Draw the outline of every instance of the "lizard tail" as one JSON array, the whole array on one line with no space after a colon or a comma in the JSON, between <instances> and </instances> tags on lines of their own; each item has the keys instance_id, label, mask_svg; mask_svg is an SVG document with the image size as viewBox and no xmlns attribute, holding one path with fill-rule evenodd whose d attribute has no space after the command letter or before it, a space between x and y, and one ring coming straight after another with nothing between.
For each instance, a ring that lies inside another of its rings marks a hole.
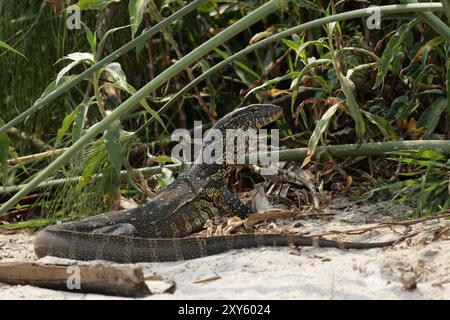
<instances>
[{"instance_id":1,"label":"lizard tail","mask_svg":"<svg viewBox=\"0 0 450 320\"><path fill-rule=\"evenodd\" d=\"M294 235L280 234L241 234L222 236L157 239L137 238L122 236L102 234L92 234L54 228L43 229L37 236L35 243L35 253L39 258L48 255L79 260L107 260L122 263L151 262L174 261L185 260L208 256L235 249L270 246L302 246L331 247L345 249L366 249L383 247L392 245L401 240L372 243L361 243L345 242Z\"/></svg>"}]
</instances>

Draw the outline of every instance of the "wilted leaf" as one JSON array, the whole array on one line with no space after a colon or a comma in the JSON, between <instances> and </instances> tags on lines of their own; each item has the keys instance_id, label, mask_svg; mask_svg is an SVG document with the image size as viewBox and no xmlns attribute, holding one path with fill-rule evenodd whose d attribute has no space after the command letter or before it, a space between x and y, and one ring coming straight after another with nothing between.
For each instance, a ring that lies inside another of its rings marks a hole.
<instances>
[{"instance_id":1,"label":"wilted leaf","mask_svg":"<svg viewBox=\"0 0 450 320\"><path fill-rule=\"evenodd\" d=\"M80 63L87 61L87 62L92 63L94 62L94 58L92 54L93 53L77 52L76 53L72 53L63 58L64 59L69 59L73 61L70 63L59 72L56 79L56 85L58 85L63 76L68 72L74 67Z\"/></svg>"},{"instance_id":2,"label":"wilted leaf","mask_svg":"<svg viewBox=\"0 0 450 320\"><path fill-rule=\"evenodd\" d=\"M116 62L114 62L105 66L104 69L106 71L114 78L114 80L118 82L121 88L127 88L128 84L127 83L126 76L122 69L120 64Z\"/></svg>"}]
</instances>

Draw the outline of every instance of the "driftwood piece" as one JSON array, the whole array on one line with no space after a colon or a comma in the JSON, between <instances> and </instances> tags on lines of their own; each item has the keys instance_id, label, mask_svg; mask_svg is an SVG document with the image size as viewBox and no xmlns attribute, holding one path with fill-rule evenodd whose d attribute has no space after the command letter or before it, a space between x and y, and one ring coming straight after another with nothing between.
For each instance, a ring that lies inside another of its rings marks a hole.
<instances>
[{"instance_id":1,"label":"driftwood piece","mask_svg":"<svg viewBox=\"0 0 450 320\"><path fill-rule=\"evenodd\" d=\"M89 264L55 265L50 265L32 262L4 262L0 264L0 282L12 284L29 285L78 293L96 293L110 295L132 297L142 297L150 295L151 292L145 283L143 273L141 268L137 266L127 265L122 266L118 265Z\"/></svg>"}]
</instances>

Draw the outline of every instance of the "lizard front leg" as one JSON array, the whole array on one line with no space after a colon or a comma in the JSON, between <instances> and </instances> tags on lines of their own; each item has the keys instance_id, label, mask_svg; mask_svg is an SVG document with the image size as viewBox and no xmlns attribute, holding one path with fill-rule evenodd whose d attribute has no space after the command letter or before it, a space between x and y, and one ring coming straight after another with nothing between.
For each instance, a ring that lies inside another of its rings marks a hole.
<instances>
[{"instance_id":1,"label":"lizard front leg","mask_svg":"<svg viewBox=\"0 0 450 320\"><path fill-rule=\"evenodd\" d=\"M237 196L225 187L221 187L219 190L218 197L217 201L221 204L223 209L244 220L251 212L242 202Z\"/></svg>"}]
</instances>

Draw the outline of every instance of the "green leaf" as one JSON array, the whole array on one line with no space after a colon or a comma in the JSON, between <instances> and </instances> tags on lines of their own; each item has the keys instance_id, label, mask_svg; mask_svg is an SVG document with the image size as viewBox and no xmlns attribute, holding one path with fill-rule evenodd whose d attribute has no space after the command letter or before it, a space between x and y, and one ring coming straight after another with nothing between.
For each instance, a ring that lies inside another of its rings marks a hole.
<instances>
[{"instance_id":1,"label":"green leaf","mask_svg":"<svg viewBox=\"0 0 450 320\"><path fill-rule=\"evenodd\" d=\"M133 39L141 23L143 16L144 12L146 11L149 0L130 0L128 8L130 17L131 30L132 34Z\"/></svg>"},{"instance_id":2,"label":"green leaf","mask_svg":"<svg viewBox=\"0 0 450 320\"><path fill-rule=\"evenodd\" d=\"M83 27L85 31L87 39L90 45L92 54L95 55L96 53L96 44L97 40L96 35L97 32L95 30L94 34L86 24L82 22Z\"/></svg>"},{"instance_id":3,"label":"green leaf","mask_svg":"<svg viewBox=\"0 0 450 320\"><path fill-rule=\"evenodd\" d=\"M329 125L332 118L338 109L339 105L340 104L336 103L326 111L322 118L318 121L314 130L310 138L308 145L308 151L304 161L303 160L302 167L304 167L308 163L315 152L316 148L321 136L325 132Z\"/></svg>"},{"instance_id":4,"label":"green leaf","mask_svg":"<svg viewBox=\"0 0 450 320\"><path fill-rule=\"evenodd\" d=\"M286 39L282 39L282 42L287 46L292 49L296 52L297 52L300 46L301 45L296 42L292 40Z\"/></svg>"},{"instance_id":5,"label":"green leaf","mask_svg":"<svg viewBox=\"0 0 450 320\"><path fill-rule=\"evenodd\" d=\"M13 52L21 56L27 60L28 60L24 55L12 47L10 46L6 43L0 40L0 47L4 48L9 51Z\"/></svg>"},{"instance_id":6,"label":"green leaf","mask_svg":"<svg viewBox=\"0 0 450 320\"><path fill-rule=\"evenodd\" d=\"M172 171L164 167L162 169L162 173L155 176L158 184L159 184L160 187L165 187L167 186L174 181L173 175Z\"/></svg>"},{"instance_id":7,"label":"green leaf","mask_svg":"<svg viewBox=\"0 0 450 320\"><path fill-rule=\"evenodd\" d=\"M104 139L105 145L108 155L108 157L112 164L114 169L119 173L122 165L121 152L121 145L119 140L120 136L120 122L116 121L112 126L105 131L104 135Z\"/></svg>"},{"instance_id":8,"label":"green leaf","mask_svg":"<svg viewBox=\"0 0 450 320\"><path fill-rule=\"evenodd\" d=\"M446 110L448 101L445 97L441 97L434 102L431 106L424 111L421 117L418 121L416 125L419 128L423 128L425 129L424 133L425 137L429 137L435 130L441 118L442 113Z\"/></svg>"},{"instance_id":9,"label":"green leaf","mask_svg":"<svg viewBox=\"0 0 450 320\"><path fill-rule=\"evenodd\" d=\"M120 172L122 165L122 150L120 142L120 121L115 121L112 126L105 131L104 136L105 145L108 155L108 162L103 171L103 177L102 181L104 194L104 201L106 202L106 206L109 208L113 200L117 197L118 193L119 182Z\"/></svg>"},{"instance_id":10,"label":"green leaf","mask_svg":"<svg viewBox=\"0 0 450 320\"><path fill-rule=\"evenodd\" d=\"M352 117L355 122L356 126L356 133L359 138L363 137L365 133L365 125L363 117L361 111L354 94L354 85L352 81L343 75L339 72L337 72L338 77L343 91L346 98L346 105L351 117Z\"/></svg>"},{"instance_id":11,"label":"green leaf","mask_svg":"<svg viewBox=\"0 0 450 320\"><path fill-rule=\"evenodd\" d=\"M7 180L8 167L9 147L9 140L8 136L6 132L2 133L0 133L0 162L2 177L2 183L5 187ZM4 126L5 124L2 118L0 118L0 127Z\"/></svg>"},{"instance_id":12,"label":"green leaf","mask_svg":"<svg viewBox=\"0 0 450 320\"><path fill-rule=\"evenodd\" d=\"M395 130L394 129L387 120L383 117L378 116L371 113L363 110L362 113L366 116L369 121L376 125L383 134L388 137L394 140L397 139L397 135Z\"/></svg>"},{"instance_id":13,"label":"green leaf","mask_svg":"<svg viewBox=\"0 0 450 320\"><path fill-rule=\"evenodd\" d=\"M103 10L111 3L115 2L119 2L122 0L78 0L80 1L76 4L80 9L81 10Z\"/></svg>"},{"instance_id":14,"label":"green leaf","mask_svg":"<svg viewBox=\"0 0 450 320\"><path fill-rule=\"evenodd\" d=\"M73 121L74 121L76 114L76 109L64 118L63 123L60 129L58 129L57 134L57 138L55 144L55 148L60 144L64 135L65 135Z\"/></svg>"},{"instance_id":15,"label":"green leaf","mask_svg":"<svg viewBox=\"0 0 450 320\"><path fill-rule=\"evenodd\" d=\"M382 55L381 59L379 63L379 67L374 88L376 88L383 84L388 71L396 55L400 50L400 46L402 46L407 38L408 34L418 21L418 19L414 19L408 23L401 25L399 29L394 34L390 39Z\"/></svg>"},{"instance_id":16,"label":"green leaf","mask_svg":"<svg viewBox=\"0 0 450 320\"><path fill-rule=\"evenodd\" d=\"M82 189L88 182L91 177L102 165L104 160L107 155L105 145L103 139L102 139L95 142L94 146L90 149L85 167L82 174L80 179L76 187L76 191Z\"/></svg>"}]
</instances>

